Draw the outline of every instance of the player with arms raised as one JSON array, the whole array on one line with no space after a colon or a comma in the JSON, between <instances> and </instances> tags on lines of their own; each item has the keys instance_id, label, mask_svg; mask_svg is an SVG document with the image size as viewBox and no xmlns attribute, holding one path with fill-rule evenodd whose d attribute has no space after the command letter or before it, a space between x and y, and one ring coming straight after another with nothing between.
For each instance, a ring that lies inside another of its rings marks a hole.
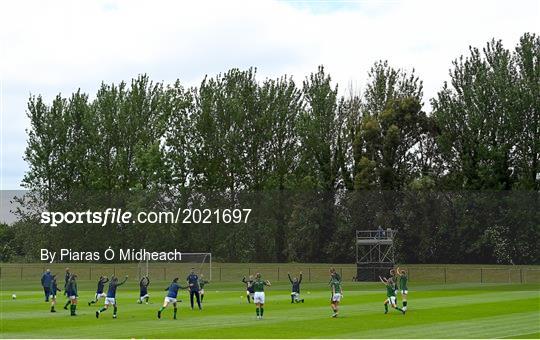
<instances>
[{"instance_id":1,"label":"player with arms raised","mask_svg":"<svg viewBox=\"0 0 540 340\"><path fill-rule=\"evenodd\" d=\"M144 300L147 305L149 300L148 288L150 281L148 276L143 276L140 281L139 283L140 289L140 296L138 300L137 299L137 303L142 304Z\"/></svg>"},{"instance_id":2,"label":"player with arms raised","mask_svg":"<svg viewBox=\"0 0 540 340\"><path fill-rule=\"evenodd\" d=\"M407 309L407 304L408 286L407 288L408 278L407 271L403 269L401 271L399 267L396 269L396 273L399 277L399 288L401 293L402 299L402 308L405 312Z\"/></svg>"},{"instance_id":3,"label":"player with arms raised","mask_svg":"<svg viewBox=\"0 0 540 340\"><path fill-rule=\"evenodd\" d=\"M256 305L256 311L257 319L263 319L264 309L265 298L264 287L267 286L271 286L271 283L267 280L263 280L260 273L257 273L254 280L252 284L254 291L254 296L253 300Z\"/></svg>"},{"instance_id":4,"label":"player with arms raised","mask_svg":"<svg viewBox=\"0 0 540 340\"><path fill-rule=\"evenodd\" d=\"M379 276L380 281L385 285L387 292L387 298L384 303L385 313L386 315L388 312L388 304L389 304L395 309L400 311L404 314L405 314L405 310L403 310L397 306L396 302L395 289L395 285L392 279L393 278L385 279L387 278L382 278Z\"/></svg>"},{"instance_id":5,"label":"player with arms raised","mask_svg":"<svg viewBox=\"0 0 540 340\"><path fill-rule=\"evenodd\" d=\"M100 298L104 297L105 299L106 295L104 292L104 287L105 283L109 282L109 279L105 276L100 276L99 281L98 279L97 287L94 300L88 302L88 306L90 306L93 304L98 302Z\"/></svg>"},{"instance_id":6,"label":"player with arms raised","mask_svg":"<svg viewBox=\"0 0 540 340\"><path fill-rule=\"evenodd\" d=\"M126 275L123 281L119 282L118 278L113 275L110 281L107 295L105 299L105 305L99 310L95 312L96 318L99 318L100 314L108 309L111 304L114 307L113 312L113 318L117 319L117 311L116 292L118 287L124 284L128 280L128 276Z\"/></svg>"},{"instance_id":7,"label":"player with arms raised","mask_svg":"<svg viewBox=\"0 0 540 340\"><path fill-rule=\"evenodd\" d=\"M288 278L292 286L291 289L291 303L297 303L301 302L304 303L304 298L300 299L300 286L302 279L303 275L300 271L299 278L295 277L292 280L289 272L288 274Z\"/></svg>"}]
</instances>

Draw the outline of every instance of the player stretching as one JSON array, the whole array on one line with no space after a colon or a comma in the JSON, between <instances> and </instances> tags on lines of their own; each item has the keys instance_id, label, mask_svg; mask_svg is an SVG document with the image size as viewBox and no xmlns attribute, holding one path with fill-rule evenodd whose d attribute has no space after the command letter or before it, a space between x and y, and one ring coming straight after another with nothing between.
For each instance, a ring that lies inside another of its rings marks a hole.
<instances>
[{"instance_id":1,"label":"player stretching","mask_svg":"<svg viewBox=\"0 0 540 340\"><path fill-rule=\"evenodd\" d=\"M291 279L290 273L288 273L288 277L291 284L292 284L291 295L291 303L297 303L301 302L304 303L304 298L300 299L300 286L302 279L302 272L300 272L299 278L297 278Z\"/></svg>"},{"instance_id":2,"label":"player stretching","mask_svg":"<svg viewBox=\"0 0 540 340\"><path fill-rule=\"evenodd\" d=\"M400 270L399 267L396 270L396 272L399 277L399 288L401 293L402 299L402 308L405 312L407 309L407 302L408 288L407 286L408 278L406 270Z\"/></svg>"},{"instance_id":3,"label":"player stretching","mask_svg":"<svg viewBox=\"0 0 540 340\"><path fill-rule=\"evenodd\" d=\"M403 310L397 306L396 301L395 290L395 286L393 281L391 278L387 279L386 278L382 278L379 276L381 282L386 286L387 294L387 298L384 303L385 313L386 315L388 312L388 304L391 304L392 308L396 308L395 309L400 311L404 314L405 314L405 310Z\"/></svg>"},{"instance_id":4,"label":"player stretching","mask_svg":"<svg viewBox=\"0 0 540 340\"><path fill-rule=\"evenodd\" d=\"M339 304L343 295L342 292L341 281L339 280L334 276L330 283L332 290L331 307L333 311L332 317L335 318L338 316L339 312Z\"/></svg>"},{"instance_id":5,"label":"player stretching","mask_svg":"<svg viewBox=\"0 0 540 340\"><path fill-rule=\"evenodd\" d=\"M248 303L251 303L251 299L255 298L254 297L253 280L253 275L249 275L249 280L246 280L246 279L245 275L242 280L242 282L246 284L246 296Z\"/></svg>"},{"instance_id":6,"label":"player stretching","mask_svg":"<svg viewBox=\"0 0 540 340\"><path fill-rule=\"evenodd\" d=\"M196 299L199 310L202 310L200 295L199 277L198 276L195 272L195 268L192 268L190 273L186 279L187 282L189 287L190 297L191 308L193 311L194 307L194 296Z\"/></svg>"},{"instance_id":7,"label":"player stretching","mask_svg":"<svg viewBox=\"0 0 540 340\"><path fill-rule=\"evenodd\" d=\"M150 283L148 276L143 276L140 281L139 283L140 287L140 296L137 302L142 305L143 299L147 305L148 304L149 296L148 291L148 287Z\"/></svg>"},{"instance_id":8,"label":"player stretching","mask_svg":"<svg viewBox=\"0 0 540 340\"><path fill-rule=\"evenodd\" d=\"M54 275L53 274L49 292L50 295L49 296L51 303L51 312L56 312L55 308L56 302L56 296L58 291L62 291L58 288L57 284L56 275Z\"/></svg>"},{"instance_id":9,"label":"player stretching","mask_svg":"<svg viewBox=\"0 0 540 340\"><path fill-rule=\"evenodd\" d=\"M264 290L264 286L271 286L271 283L267 280L263 280L260 273L256 273L255 280L251 283L254 290L254 296L253 300L256 305L256 311L257 319L263 319L264 310L265 296Z\"/></svg>"},{"instance_id":10,"label":"player stretching","mask_svg":"<svg viewBox=\"0 0 540 340\"><path fill-rule=\"evenodd\" d=\"M119 283L117 277L113 276L111 278L109 285L104 307L94 313L98 319L100 314L108 309L111 304L114 307L113 312L113 318L117 319L117 313L116 292L117 288L122 285L127 281L128 277L127 274L123 281Z\"/></svg>"},{"instance_id":11,"label":"player stretching","mask_svg":"<svg viewBox=\"0 0 540 340\"><path fill-rule=\"evenodd\" d=\"M77 299L78 295L78 289L76 280L78 275L72 274L68 282L66 290L69 301L71 305L70 308L70 315L72 316L76 316ZM67 309L67 306L63 308Z\"/></svg>"},{"instance_id":12,"label":"player stretching","mask_svg":"<svg viewBox=\"0 0 540 340\"><path fill-rule=\"evenodd\" d=\"M98 279L97 287L94 300L88 302L88 306L90 306L93 304L98 302L101 297L105 298L106 296L106 294L104 292L104 285L110 280L105 276L100 276L99 281Z\"/></svg>"},{"instance_id":13,"label":"player stretching","mask_svg":"<svg viewBox=\"0 0 540 340\"><path fill-rule=\"evenodd\" d=\"M178 278L174 278L172 282L165 290L168 291L167 296L165 297L163 305L159 310L157 314L158 319L160 319L163 311L170 303L172 303L174 308L173 313L173 318L176 319L177 317L177 300L178 290L187 288L189 287L181 287L178 283Z\"/></svg>"},{"instance_id":14,"label":"player stretching","mask_svg":"<svg viewBox=\"0 0 540 340\"><path fill-rule=\"evenodd\" d=\"M199 293L200 293L201 304L203 302L204 298L204 286L210 282L208 281L203 279L204 275L202 274L201 273L199 283L200 289Z\"/></svg>"}]
</instances>

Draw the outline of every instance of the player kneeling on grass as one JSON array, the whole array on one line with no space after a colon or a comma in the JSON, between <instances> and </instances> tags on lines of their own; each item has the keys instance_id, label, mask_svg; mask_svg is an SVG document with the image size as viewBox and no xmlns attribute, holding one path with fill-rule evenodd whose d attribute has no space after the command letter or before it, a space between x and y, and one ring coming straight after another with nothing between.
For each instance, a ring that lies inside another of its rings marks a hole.
<instances>
[{"instance_id":1,"label":"player kneeling on grass","mask_svg":"<svg viewBox=\"0 0 540 340\"><path fill-rule=\"evenodd\" d=\"M163 306L161 307L157 313L157 317L160 319L162 313L164 309L168 307L168 305L172 303L174 308L173 313L173 318L176 319L177 317L177 300L178 290L181 289L185 289L189 287L181 287L178 283L178 279L180 278L174 278L172 282L165 290L168 291L167 295L164 300Z\"/></svg>"},{"instance_id":2,"label":"player kneeling on grass","mask_svg":"<svg viewBox=\"0 0 540 340\"><path fill-rule=\"evenodd\" d=\"M252 284L254 291L254 296L253 300L256 305L256 311L257 319L263 319L264 310L265 296L264 290L264 286L271 286L271 283L267 280L263 280L260 273L257 273L254 280Z\"/></svg>"},{"instance_id":3,"label":"player kneeling on grass","mask_svg":"<svg viewBox=\"0 0 540 340\"><path fill-rule=\"evenodd\" d=\"M100 314L108 309L111 304L114 308L113 311L113 318L117 318L117 313L116 292L117 288L122 285L128 280L128 276L126 275L123 281L119 282L117 277L112 276L109 284L107 295L105 299L105 305L100 310L96 311L96 318L99 318Z\"/></svg>"},{"instance_id":4,"label":"player kneeling on grass","mask_svg":"<svg viewBox=\"0 0 540 340\"><path fill-rule=\"evenodd\" d=\"M407 309L407 297L408 291L407 284L408 278L406 270L400 270L399 267L396 269L396 273L399 277L399 288L401 293L402 299L402 308L405 312Z\"/></svg>"},{"instance_id":5,"label":"player kneeling on grass","mask_svg":"<svg viewBox=\"0 0 540 340\"><path fill-rule=\"evenodd\" d=\"M72 316L76 316L76 310L78 299L77 301L78 293L78 289L76 280L78 275L72 274L68 282L66 290L70 305L70 315ZM63 309L67 309L66 305Z\"/></svg>"},{"instance_id":6,"label":"player kneeling on grass","mask_svg":"<svg viewBox=\"0 0 540 340\"><path fill-rule=\"evenodd\" d=\"M300 272L299 278L297 278L291 279L290 273L288 273L288 277L291 284L292 284L291 293L291 303L297 303L301 302L304 303L304 298L300 299L300 286L302 279L302 272Z\"/></svg>"},{"instance_id":7,"label":"player kneeling on grass","mask_svg":"<svg viewBox=\"0 0 540 340\"><path fill-rule=\"evenodd\" d=\"M149 296L148 291L148 287L150 283L148 276L143 276L140 281L139 283L140 287L140 296L137 302L137 303L142 304L142 303L144 300L146 304L148 304Z\"/></svg>"},{"instance_id":8,"label":"player kneeling on grass","mask_svg":"<svg viewBox=\"0 0 540 340\"><path fill-rule=\"evenodd\" d=\"M253 285L252 285L254 281L253 280L253 276L251 275L249 275L249 280L246 280L246 279L245 275L242 280L242 282L246 284L246 296L248 303L251 303L251 301L254 297L254 292Z\"/></svg>"},{"instance_id":9,"label":"player kneeling on grass","mask_svg":"<svg viewBox=\"0 0 540 340\"><path fill-rule=\"evenodd\" d=\"M397 307L396 301L395 290L395 285L392 279L390 278L388 279L379 277L382 283L386 286L387 294L387 298L384 303L385 313L386 315L388 312L388 304L389 304L394 308L400 311L404 314L405 314L405 310L400 309L402 308Z\"/></svg>"},{"instance_id":10,"label":"player kneeling on grass","mask_svg":"<svg viewBox=\"0 0 540 340\"><path fill-rule=\"evenodd\" d=\"M335 318L338 316L339 312L339 304L343 295L341 283L341 281L335 277L331 280L330 284L332 289L331 307L333 311L332 317Z\"/></svg>"},{"instance_id":11,"label":"player kneeling on grass","mask_svg":"<svg viewBox=\"0 0 540 340\"><path fill-rule=\"evenodd\" d=\"M98 302L100 298L104 297L105 299L106 295L104 292L104 285L110 280L105 276L100 276L99 281L98 279L97 287L94 300L88 302L88 306Z\"/></svg>"},{"instance_id":12,"label":"player kneeling on grass","mask_svg":"<svg viewBox=\"0 0 540 340\"><path fill-rule=\"evenodd\" d=\"M56 275L53 275L49 291L49 298L51 302L51 312L56 312L55 308L56 302L56 296L58 291L62 291L58 288L56 277Z\"/></svg>"}]
</instances>

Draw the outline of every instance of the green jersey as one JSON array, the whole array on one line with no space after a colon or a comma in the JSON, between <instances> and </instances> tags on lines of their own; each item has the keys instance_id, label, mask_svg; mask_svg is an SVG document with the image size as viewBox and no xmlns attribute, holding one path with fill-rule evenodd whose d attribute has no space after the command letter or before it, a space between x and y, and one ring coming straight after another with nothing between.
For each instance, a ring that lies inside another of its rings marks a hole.
<instances>
[{"instance_id":1,"label":"green jersey","mask_svg":"<svg viewBox=\"0 0 540 340\"><path fill-rule=\"evenodd\" d=\"M395 296L395 291L394 287L395 288L393 284L386 284L387 293L387 297L391 297Z\"/></svg>"},{"instance_id":2,"label":"green jersey","mask_svg":"<svg viewBox=\"0 0 540 340\"><path fill-rule=\"evenodd\" d=\"M341 282L338 280L332 280L331 283L331 287L333 292L337 293L341 293Z\"/></svg>"},{"instance_id":3,"label":"green jersey","mask_svg":"<svg viewBox=\"0 0 540 340\"><path fill-rule=\"evenodd\" d=\"M252 286L254 290L254 292L264 292L264 286L268 285L267 284L266 281L265 281L261 279L255 279L252 284Z\"/></svg>"},{"instance_id":4,"label":"green jersey","mask_svg":"<svg viewBox=\"0 0 540 340\"><path fill-rule=\"evenodd\" d=\"M399 281L399 285L401 290L407 290L407 284L408 278L406 274L402 274L404 275L401 275Z\"/></svg>"}]
</instances>

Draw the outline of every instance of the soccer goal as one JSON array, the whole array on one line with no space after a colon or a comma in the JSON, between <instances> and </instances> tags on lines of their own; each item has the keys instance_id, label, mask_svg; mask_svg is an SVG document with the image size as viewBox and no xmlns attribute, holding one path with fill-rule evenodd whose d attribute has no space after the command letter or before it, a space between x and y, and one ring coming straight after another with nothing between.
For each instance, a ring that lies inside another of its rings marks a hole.
<instances>
[{"instance_id":1,"label":"soccer goal","mask_svg":"<svg viewBox=\"0 0 540 340\"><path fill-rule=\"evenodd\" d=\"M138 265L138 272L139 278L146 276L167 280L171 277L183 275L190 272L192 267L200 277L201 275L211 281L212 279L212 253L181 253L181 259L173 262L151 261L147 259L140 261Z\"/></svg>"}]
</instances>

